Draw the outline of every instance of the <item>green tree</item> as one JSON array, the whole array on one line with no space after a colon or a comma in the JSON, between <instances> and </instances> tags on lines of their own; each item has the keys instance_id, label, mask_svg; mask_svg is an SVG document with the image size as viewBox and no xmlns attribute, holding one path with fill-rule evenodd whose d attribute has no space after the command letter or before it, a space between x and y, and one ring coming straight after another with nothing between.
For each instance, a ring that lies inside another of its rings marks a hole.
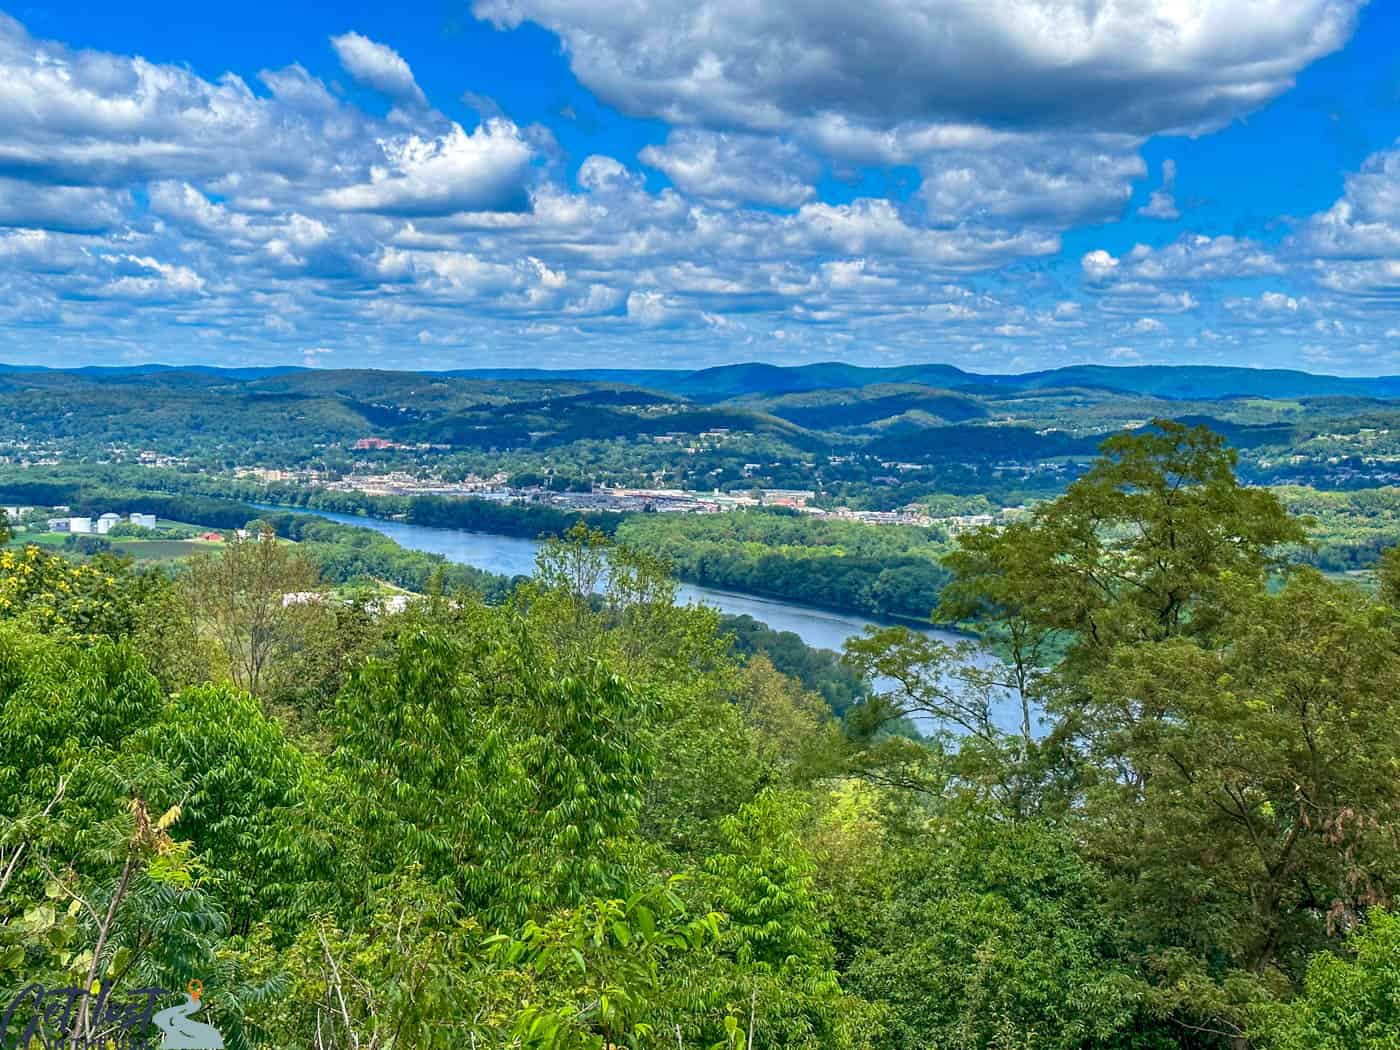
<instances>
[{"instance_id":1,"label":"green tree","mask_svg":"<svg viewBox=\"0 0 1400 1050\"><path fill-rule=\"evenodd\" d=\"M1387 1050L1400 1044L1400 917L1376 908L1348 936L1346 954L1319 953L1310 960L1302 994L1287 1003L1263 1007L1251 1035L1261 1050Z\"/></svg>"},{"instance_id":2,"label":"green tree","mask_svg":"<svg viewBox=\"0 0 1400 1050\"><path fill-rule=\"evenodd\" d=\"M883 1046L907 1050L931 1047L971 1050L1012 1047L1022 1050L1174 1050L1179 1042L1146 1012L1146 985L1132 973L1122 929L1114 919L1093 870L1077 856L1071 838L1043 824L1004 822L992 810L952 812L938 822L939 831L926 837L901 856L872 940L851 963L848 980L853 992L889 1006Z\"/></svg>"},{"instance_id":3,"label":"green tree","mask_svg":"<svg viewBox=\"0 0 1400 1050\"><path fill-rule=\"evenodd\" d=\"M178 584L191 620L200 632L209 632L219 645L233 683L260 698L282 687L296 672L296 655L306 644L308 632L325 617L325 593L318 574L298 551L279 541L269 528L247 537L230 536L219 551L194 556Z\"/></svg>"},{"instance_id":4,"label":"green tree","mask_svg":"<svg viewBox=\"0 0 1400 1050\"><path fill-rule=\"evenodd\" d=\"M1259 585L1236 590L1217 632L1218 647L1204 647L1185 637L1118 647L1106 666L1086 680L1086 743L1095 773L1087 789L1084 832L1092 855L1104 864L1145 942L1159 946L1162 980L1182 988L1182 1007L1203 1004L1203 992L1195 977L1226 963L1270 986L1301 973L1307 954L1322 947L1370 906L1392 897L1400 867L1391 831L1400 817L1400 655L1393 614L1350 585L1334 584L1310 571L1299 573L1275 596ZM1196 961L1185 966L1173 949Z\"/></svg>"},{"instance_id":5,"label":"green tree","mask_svg":"<svg viewBox=\"0 0 1400 1050\"><path fill-rule=\"evenodd\" d=\"M1028 522L1012 526L1000 543L978 533L964 539L949 564L956 578L949 611L996 622L1005 640L1020 642L1028 668L1052 631L1068 638L1069 670L1100 660L1119 643L1150 642L1181 635L1205 639L1218 622L1228 580L1259 579L1282 564L1282 546L1305 541L1303 528L1270 491L1243 486L1233 472L1237 457L1220 436L1206 429L1158 419L1151 429L1113 436L1103 443L1101 458L1059 498L1037 506Z\"/></svg>"}]
</instances>

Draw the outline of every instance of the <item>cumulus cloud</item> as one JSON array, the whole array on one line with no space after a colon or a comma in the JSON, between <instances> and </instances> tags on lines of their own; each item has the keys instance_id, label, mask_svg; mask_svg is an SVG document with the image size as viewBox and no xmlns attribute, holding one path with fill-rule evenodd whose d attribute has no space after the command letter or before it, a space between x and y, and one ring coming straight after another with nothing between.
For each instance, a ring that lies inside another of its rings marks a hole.
<instances>
[{"instance_id":1,"label":"cumulus cloud","mask_svg":"<svg viewBox=\"0 0 1400 1050\"><path fill-rule=\"evenodd\" d=\"M817 161L789 142L755 135L710 132L697 129L673 130L664 145L645 147L639 155L642 162L661 171L682 191L696 198L794 208L816 196L812 183L821 172Z\"/></svg>"},{"instance_id":2,"label":"cumulus cloud","mask_svg":"<svg viewBox=\"0 0 1400 1050\"><path fill-rule=\"evenodd\" d=\"M533 153L513 123L495 117L469 134L455 123L445 134L430 138L413 135L380 142L385 163L371 167L369 181L324 192L319 199L333 208L408 216L433 216L465 211L520 210L528 203L523 184Z\"/></svg>"},{"instance_id":3,"label":"cumulus cloud","mask_svg":"<svg viewBox=\"0 0 1400 1050\"><path fill-rule=\"evenodd\" d=\"M1344 194L1331 207L1307 220L1298 231L1295 245L1301 252L1315 256L1358 259L1400 257L1400 149L1378 152L1369 157L1359 170L1346 177Z\"/></svg>"},{"instance_id":4,"label":"cumulus cloud","mask_svg":"<svg viewBox=\"0 0 1400 1050\"><path fill-rule=\"evenodd\" d=\"M427 105L426 97L417 84L409 64L393 49L355 32L349 32L330 39L343 68L356 82L380 92L398 103L423 107Z\"/></svg>"},{"instance_id":5,"label":"cumulus cloud","mask_svg":"<svg viewBox=\"0 0 1400 1050\"><path fill-rule=\"evenodd\" d=\"M1174 197L1173 192L1176 175L1176 166L1175 161L1168 159L1163 162L1161 187L1151 193L1148 203L1138 209L1138 214L1144 217L1170 221L1178 220L1181 214Z\"/></svg>"},{"instance_id":6,"label":"cumulus cloud","mask_svg":"<svg viewBox=\"0 0 1400 1050\"><path fill-rule=\"evenodd\" d=\"M1115 218L1129 200L1132 180L1145 174L1145 166L1134 150L1135 142L1121 137L1097 136L1089 139L1060 136L1024 136L1009 149L1004 141L995 148L947 150L927 156L922 165L924 179L921 191L932 220L944 222L983 217L1005 222L1044 224L1057 227Z\"/></svg>"},{"instance_id":7,"label":"cumulus cloud","mask_svg":"<svg viewBox=\"0 0 1400 1050\"><path fill-rule=\"evenodd\" d=\"M644 66L661 78L688 34L720 33L711 56L713 97L689 98L684 69L667 89L678 120L666 139L629 158L597 154L568 165L545 129L519 128L500 106L469 91L481 124L462 126L431 108L411 70L389 45L351 33L333 40L347 74L394 104L387 118L332 89L300 65L207 80L184 66L76 49L29 36L16 22L0 20L0 355L40 344L149 357L150 346L180 347L207 360L214 349L243 360L460 365L464 353L507 361L542 336L551 339L551 356L575 354L581 366L601 352L657 363L701 362L719 344L745 354L781 344L783 354L819 358L927 359L929 352L978 366L979 356L1015 348L1019 364L1102 357L1104 335L1162 354L1168 346L1235 346L1244 326L1296 327L1315 345L1355 341L1364 327L1345 305L1400 303L1400 253L1391 252L1384 235L1393 225L1390 161L1376 158L1350 180L1331 220L1319 215L1286 246L1189 234L1165 244L1082 254L1077 273L1055 260L1065 229L1113 220L1144 175L1141 128L1121 116L1145 107L1153 90L1082 105L1098 109L1014 118L971 96L987 87L974 77L961 101L937 97L944 74L897 61L944 45L893 39L923 31L906 20L911 10L938 13L957 39L967 25L991 26L999 15L931 3L875 4L869 28L853 33L850 14L817 4L798 38L828 41L795 63L787 40L768 42L775 65L749 66L720 45L728 30L676 16L677 39L649 51L654 24L622 25L622 14L595 4L588 18L607 22L600 55L618 33L639 33L616 77L626 87ZM788 84L882 68L880 83L849 80L851 106L794 108ZM1260 84L1281 73L1306 50L1281 15L1272 54L1293 56L1259 68ZM1004 103L1040 58L1010 66ZM1144 81L1134 50L1114 60L1126 63L1125 86ZM740 19L778 19L793 5L782 0ZM1262 47L1246 17L1240 53L1258 56ZM1329 229L1333 248L1310 253L1301 244ZM1124 0L1105 5L1107 23L1126 18ZM706 116L726 106L738 115L728 127ZM1203 91L1232 81L1228 62ZM857 44L892 47L879 62ZM671 185L648 189L647 165ZM860 188L826 193L838 179Z\"/></svg>"},{"instance_id":8,"label":"cumulus cloud","mask_svg":"<svg viewBox=\"0 0 1400 1050\"><path fill-rule=\"evenodd\" d=\"M1343 45L1353 31L1362 0L1273 0L1245 5L1226 0L1167 5L1141 0L1111 0L1107 3L1018 0L997 4L934 0L817 5L803 0L638 0L623 6L582 0L475 0L473 13L504 29L531 19L561 37L576 75L600 96L627 112L675 122L772 129L813 113L839 113L861 124L887 127L903 121L960 122L1015 128L1055 126L1139 134L1215 128L1284 92L1302 67Z\"/></svg>"},{"instance_id":9,"label":"cumulus cloud","mask_svg":"<svg viewBox=\"0 0 1400 1050\"><path fill-rule=\"evenodd\" d=\"M1086 253L1080 262L1085 277L1096 282L1115 280L1134 280L1144 282L1187 282L1277 274L1284 273L1285 267L1268 248L1252 240L1225 235L1214 237L1198 234L1187 234L1160 248L1139 244L1120 258L1100 249Z\"/></svg>"},{"instance_id":10,"label":"cumulus cloud","mask_svg":"<svg viewBox=\"0 0 1400 1050\"><path fill-rule=\"evenodd\" d=\"M1307 297L1298 297L1281 291L1271 290L1252 297L1234 297L1225 299L1224 306L1237 322L1248 324L1273 326L1293 324L1312 311L1313 305Z\"/></svg>"},{"instance_id":11,"label":"cumulus cloud","mask_svg":"<svg viewBox=\"0 0 1400 1050\"><path fill-rule=\"evenodd\" d=\"M268 78L284 90L268 98L257 96L242 79L229 73L216 82L206 81L182 67L150 63L143 58L69 49L55 42L35 40L14 20L0 16L0 175L56 184L117 186L148 178L204 178L251 167L289 181L333 174L344 151L354 157L364 126L353 112L338 112L333 119L306 109L307 93L291 86L308 87L304 71L288 71Z\"/></svg>"},{"instance_id":12,"label":"cumulus cloud","mask_svg":"<svg viewBox=\"0 0 1400 1050\"><path fill-rule=\"evenodd\" d=\"M493 121L469 135L459 129L405 132L338 100L299 66L260 75L269 95L259 95L233 73L209 82L181 66L155 64L138 57L77 50L31 37L18 22L0 14L0 176L46 185L126 188L150 180L208 183L225 196L264 211L318 192L414 175L395 167L432 162L432 172L460 190L463 179L482 190L462 194L478 206L489 207L492 199L518 201L524 189L502 185L510 176L523 179L527 146L509 121ZM349 67L368 77L377 45L360 37L341 52ZM387 80L387 66L377 80L404 100L417 96L412 80Z\"/></svg>"},{"instance_id":13,"label":"cumulus cloud","mask_svg":"<svg viewBox=\"0 0 1400 1050\"><path fill-rule=\"evenodd\" d=\"M113 298L142 300L175 299L197 295L205 290L205 279L187 267L147 257L127 255L108 260L118 272L117 276L102 288L103 294Z\"/></svg>"},{"instance_id":14,"label":"cumulus cloud","mask_svg":"<svg viewBox=\"0 0 1400 1050\"><path fill-rule=\"evenodd\" d=\"M674 306L662 292L654 290L639 290L631 293L627 298L626 311L628 319L648 327L655 327L669 323L675 318Z\"/></svg>"},{"instance_id":15,"label":"cumulus cloud","mask_svg":"<svg viewBox=\"0 0 1400 1050\"><path fill-rule=\"evenodd\" d=\"M119 226L131 203L130 195L124 190L84 186L47 186L27 180L0 177L0 226L38 228L81 233L97 233Z\"/></svg>"}]
</instances>

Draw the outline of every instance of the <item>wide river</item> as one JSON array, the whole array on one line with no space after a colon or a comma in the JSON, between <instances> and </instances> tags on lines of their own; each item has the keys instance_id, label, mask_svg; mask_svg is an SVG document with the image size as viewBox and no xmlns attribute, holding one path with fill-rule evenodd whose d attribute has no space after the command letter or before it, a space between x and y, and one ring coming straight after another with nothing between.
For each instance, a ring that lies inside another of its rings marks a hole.
<instances>
[{"instance_id":1,"label":"wide river","mask_svg":"<svg viewBox=\"0 0 1400 1050\"><path fill-rule=\"evenodd\" d=\"M290 510L379 531L405 548L442 555L449 560L505 576L531 575L540 541L390 521L306 508L276 508L268 506L264 509ZM727 614L752 616L774 630L796 633L809 647L840 651L847 640L861 635L869 624L882 622L866 617L819 609L685 583L678 588L681 601L705 604ZM1004 729L1013 730L1019 717L1011 703L998 710L996 720ZM951 644L964 639L952 632L923 627L923 633Z\"/></svg>"}]
</instances>

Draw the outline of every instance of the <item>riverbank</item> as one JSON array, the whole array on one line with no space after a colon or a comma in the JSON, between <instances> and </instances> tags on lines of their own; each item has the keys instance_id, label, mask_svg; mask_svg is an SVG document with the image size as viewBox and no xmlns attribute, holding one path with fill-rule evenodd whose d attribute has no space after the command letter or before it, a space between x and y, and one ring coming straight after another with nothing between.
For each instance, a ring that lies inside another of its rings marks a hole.
<instances>
[{"instance_id":1,"label":"riverbank","mask_svg":"<svg viewBox=\"0 0 1400 1050\"><path fill-rule=\"evenodd\" d=\"M709 605L729 615L748 615L776 630L790 630L811 646L839 651L847 639L861 635L868 625L887 626L901 623L954 642L967 637L963 632L951 631L912 621L808 606L774 597L729 591L682 580L680 599ZM318 516L342 524L374 529L405 548L440 555L449 560L496 575L510 577L528 575L533 571L536 554L542 544L540 540L502 536L302 508L281 508L270 505L255 504L259 509Z\"/></svg>"},{"instance_id":2,"label":"riverbank","mask_svg":"<svg viewBox=\"0 0 1400 1050\"><path fill-rule=\"evenodd\" d=\"M781 508L741 510L718 514L569 512L553 507L464 497L371 495L279 482L258 482L216 474L179 474L169 471L125 468L109 479L57 471L55 480L88 487L116 482L186 500L225 501L276 508L282 514L345 514L360 519L403 521L416 525L526 539L562 534L580 521L641 551L665 558L676 577L692 584L880 620L916 625L926 625L947 577L938 560L948 547L942 534L914 526L876 525L803 515Z\"/></svg>"}]
</instances>

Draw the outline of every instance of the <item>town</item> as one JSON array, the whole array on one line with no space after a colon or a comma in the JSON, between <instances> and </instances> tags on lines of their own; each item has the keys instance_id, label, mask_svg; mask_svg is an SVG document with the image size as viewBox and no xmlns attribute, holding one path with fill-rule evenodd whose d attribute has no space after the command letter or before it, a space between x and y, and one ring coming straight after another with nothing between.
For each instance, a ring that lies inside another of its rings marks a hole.
<instances>
[{"instance_id":1,"label":"town","mask_svg":"<svg viewBox=\"0 0 1400 1050\"><path fill-rule=\"evenodd\" d=\"M1025 507L1004 508L997 514L988 513L932 516L918 503L887 511L853 509L845 506L826 508L814 504L818 492L811 490L753 488L746 492L703 492L670 488L639 488L596 486L589 492L554 491L543 486L511 486L503 472L487 477L471 475L457 483L437 478L420 478L402 471L379 474L347 474L335 481L315 473L240 467L234 475L267 483L294 482L335 492L354 492L375 496L432 496L467 497L503 503L543 505L570 512L659 513L693 513L708 514L756 508L783 508L807 515L879 525L940 526L950 534L1015 519L1027 512Z\"/></svg>"}]
</instances>

